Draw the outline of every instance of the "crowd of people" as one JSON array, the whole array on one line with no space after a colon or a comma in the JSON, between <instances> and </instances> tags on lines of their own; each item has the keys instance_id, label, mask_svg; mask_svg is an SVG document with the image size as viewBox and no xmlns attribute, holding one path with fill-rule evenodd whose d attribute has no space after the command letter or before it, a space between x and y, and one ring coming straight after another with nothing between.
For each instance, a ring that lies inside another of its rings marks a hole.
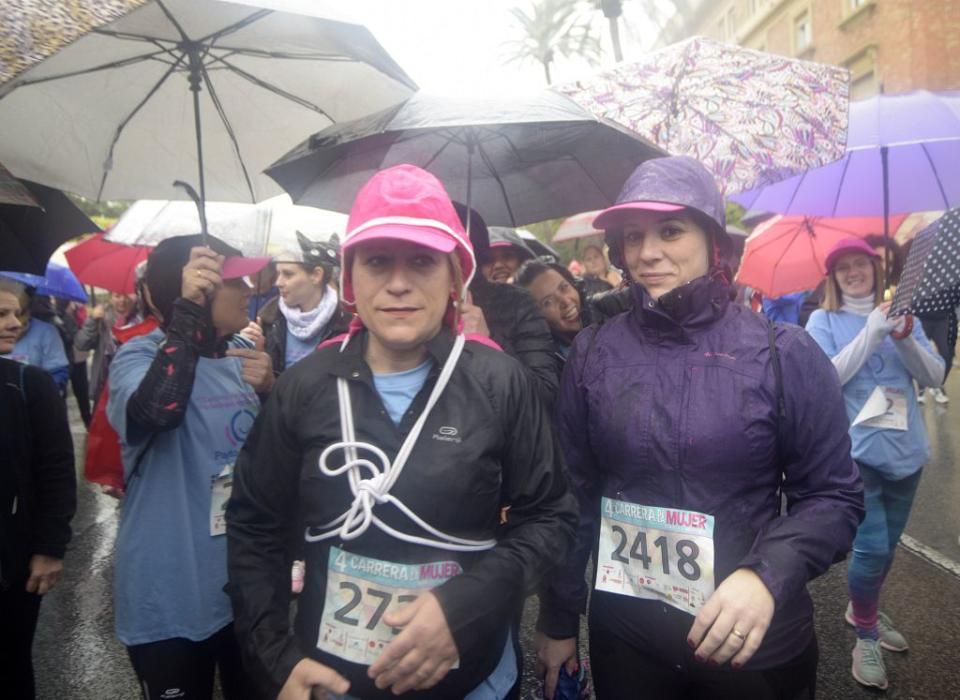
<instances>
[{"instance_id":1,"label":"crowd of people","mask_svg":"<svg viewBox=\"0 0 960 700\"><path fill-rule=\"evenodd\" d=\"M888 687L882 651L903 652L909 644L879 607L880 592L930 451L916 389L941 387L949 366L911 318L889 318L882 256L863 240L844 241L831 252L818 306L803 328L752 311L731 281L736 262L727 232L725 202L708 170L691 157L662 157L641 163L594 225L605 240L582 251L584 277L530 249L513 230L486 226L481 212L452 200L436 176L407 164L374 174L355 198L343 239L298 231L298 247L271 258L249 258L212 236L182 236L161 241L140 270L137 295L116 294L87 312L64 306L55 325L41 319L27 289L0 278L0 361L4 450L15 467L0 474L0 606L4 688L15 698L34 697L30 648L42 597L58 581L76 502L74 455L63 396L67 379L90 366L92 431L112 433L118 450L114 494L122 498L115 556L114 621L145 698L211 698L216 677L225 698L384 698L415 691L417 697L486 700L520 697L520 616L529 595L540 596L535 649L546 698L577 697L587 686L578 641L582 615L588 615L592 685L598 698L729 698L814 698L819 654L807 583L850 554L848 622L857 629L851 674L862 685Z\"/></svg>"}]
</instances>

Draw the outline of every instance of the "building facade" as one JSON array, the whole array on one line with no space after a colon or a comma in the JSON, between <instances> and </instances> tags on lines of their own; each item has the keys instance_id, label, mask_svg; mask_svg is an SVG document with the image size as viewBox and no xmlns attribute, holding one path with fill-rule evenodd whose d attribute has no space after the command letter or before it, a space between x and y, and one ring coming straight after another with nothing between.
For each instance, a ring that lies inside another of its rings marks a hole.
<instances>
[{"instance_id":1,"label":"building facade","mask_svg":"<svg viewBox=\"0 0 960 700\"><path fill-rule=\"evenodd\" d=\"M960 0L714 0L693 5L694 9L677 15L664 32L659 43L666 44L694 35L700 35L773 53L847 67L851 72L851 99L861 99L880 93L899 93L918 89L941 90L960 89Z\"/></svg>"}]
</instances>

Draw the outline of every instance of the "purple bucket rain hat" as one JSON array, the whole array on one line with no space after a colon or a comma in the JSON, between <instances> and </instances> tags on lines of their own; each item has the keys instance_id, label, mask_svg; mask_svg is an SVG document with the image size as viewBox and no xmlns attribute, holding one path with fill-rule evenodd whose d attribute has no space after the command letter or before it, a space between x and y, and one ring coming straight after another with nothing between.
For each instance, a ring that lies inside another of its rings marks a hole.
<instances>
[{"instance_id":1,"label":"purple bucket rain hat","mask_svg":"<svg viewBox=\"0 0 960 700\"><path fill-rule=\"evenodd\" d=\"M614 205L601 212L593 221L594 228L608 231L620 228L627 214L632 210L661 211L679 211L687 207L701 213L717 226L716 233L724 233L726 228L725 203L712 175L700 162L690 156L668 156L648 160L639 165L630 176L620 192Z\"/></svg>"}]
</instances>

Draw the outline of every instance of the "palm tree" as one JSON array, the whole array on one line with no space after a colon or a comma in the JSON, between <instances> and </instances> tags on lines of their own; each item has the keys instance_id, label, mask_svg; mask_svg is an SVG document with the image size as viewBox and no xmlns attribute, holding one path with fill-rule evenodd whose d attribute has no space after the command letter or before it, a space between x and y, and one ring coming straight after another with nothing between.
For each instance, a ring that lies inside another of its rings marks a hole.
<instances>
[{"instance_id":1,"label":"palm tree","mask_svg":"<svg viewBox=\"0 0 960 700\"><path fill-rule=\"evenodd\" d=\"M623 59L619 33L619 19L622 15L622 0L598 0L599 5L604 15L608 20L610 34L614 52L615 61L620 63Z\"/></svg>"},{"instance_id":2,"label":"palm tree","mask_svg":"<svg viewBox=\"0 0 960 700\"><path fill-rule=\"evenodd\" d=\"M509 42L512 54L509 60L526 60L533 59L542 64L547 85L551 83L550 67L557 55L568 57L574 55L582 56L592 63L600 59L600 42L591 30L589 13L585 12L581 0L535 0L531 5L528 12L520 8L512 8L511 13L524 32L523 38Z\"/></svg>"}]
</instances>

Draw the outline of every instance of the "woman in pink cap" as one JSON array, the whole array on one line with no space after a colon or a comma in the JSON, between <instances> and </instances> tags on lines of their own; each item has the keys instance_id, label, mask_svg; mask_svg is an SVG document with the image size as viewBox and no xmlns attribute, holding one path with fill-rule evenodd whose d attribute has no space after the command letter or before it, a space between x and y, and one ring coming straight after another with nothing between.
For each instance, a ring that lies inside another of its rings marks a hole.
<instances>
[{"instance_id":1,"label":"woman in pink cap","mask_svg":"<svg viewBox=\"0 0 960 700\"><path fill-rule=\"evenodd\" d=\"M884 274L880 255L863 240L850 239L839 242L828 255L823 307L812 314L806 328L834 364L842 384L853 454L863 478L866 517L858 528L848 568L849 603L844 619L856 628L857 642L853 651L852 676L863 685L887 689L888 681L881 649L896 652L907 651L908 642L878 607L881 586L892 564L896 546L907 521L922 472L931 450L913 384L915 380L922 386L940 386L945 364L932 348L919 322L907 329L905 317L889 319L890 302L882 302Z\"/></svg>"},{"instance_id":2,"label":"woman in pink cap","mask_svg":"<svg viewBox=\"0 0 960 700\"><path fill-rule=\"evenodd\" d=\"M510 628L517 609L551 564L566 555L577 519L545 412L520 364L482 342L468 342L460 330L458 307L476 267L470 243L445 190L432 174L403 164L378 173L360 190L352 210L343 247L342 299L358 313L350 334L308 356L281 376L240 457L228 514L229 584L240 634L270 697L307 700L315 690L350 697L385 698L417 689L418 698L506 698L518 683L518 665ZM288 627L290 533L305 538L306 578L293 634Z\"/></svg>"}]
</instances>

